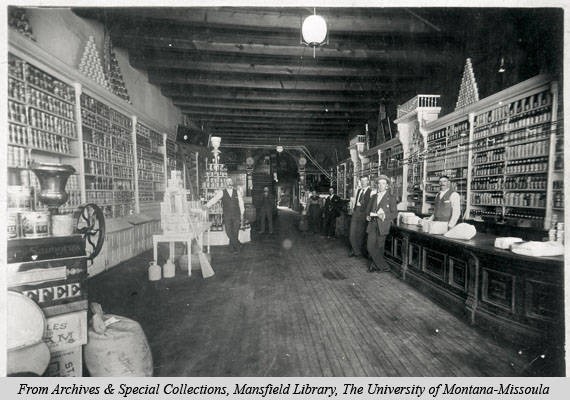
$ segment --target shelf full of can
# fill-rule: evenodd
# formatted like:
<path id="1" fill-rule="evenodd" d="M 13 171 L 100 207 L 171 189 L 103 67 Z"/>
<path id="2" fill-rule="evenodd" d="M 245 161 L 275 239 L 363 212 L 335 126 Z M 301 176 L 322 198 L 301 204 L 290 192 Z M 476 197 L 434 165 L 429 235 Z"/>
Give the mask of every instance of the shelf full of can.
<path id="1" fill-rule="evenodd" d="M 466 207 L 467 197 L 468 148 L 470 127 L 468 118 L 465 116 L 458 120 L 450 122 L 447 126 L 438 129 L 427 134 L 428 152 L 426 158 L 426 168 L 425 201 L 428 205 L 428 213 L 433 212 L 433 204 L 440 189 L 439 184 L 439 180 L 441 176 L 447 176 L 451 183 L 450 187 L 459 194 L 461 203 L 461 213 L 462 215 Z"/>
<path id="2" fill-rule="evenodd" d="M 166 138 L 165 144 L 166 158 L 167 172 L 167 176 L 170 176 L 172 170 L 178 170 L 177 165 L 176 152 L 176 148 L 177 144 L 173 139 Z"/>
<path id="3" fill-rule="evenodd" d="M 423 199 L 424 169 L 424 154 L 426 149 L 424 139 L 417 125 L 415 125 L 410 136 L 409 153 L 407 160 L 405 161 L 408 165 L 407 174 L 407 194 L 406 192 L 407 200 L 408 210 L 417 214 L 424 214 Z"/>
<path id="4" fill-rule="evenodd" d="M 337 187 L 336 191 L 338 195 L 345 199 L 347 194 L 346 191 L 347 162 L 348 163 L 351 161 L 345 161 L 340 163 L 336 167 L 336 181 Z"/>
<path id="5" fill-rule="evenodd" d="M 549 175 L 552 174 L 551 161 L 552 136 L 553 108 L 556 96 L 551 85 L 546 84 L 523 94 L 516 94 L 498 103 L 493 107 L 474 112 L 473 123 L 471 199 L 469 219 L 492 219 L 522 226 L 545 227 L 549 225 L 548 218 L 552 210 L 547 201 L 551 189 L 548 187 Z"/>
<path id="6" fill-rule="evenodd" d="M 78 137 L 75 113 L 75 90 L 73 86 L 66 83 L 12 53 L 8 53 L 8 144 L 7 148 L 8 184 L 8 203 L 11 210 L 15 204 L 17 209 L 23 212 L 32 210 L 46 211 L 47 207 L 38 200 L 40 185 L 34 173 L 30 170 L 32 162 L 64 163 L 69 164 L 78 169 L 79 158 L 77 141 Z M 69 213 L 82 203 L 78 175 L 72 175 L 68 181 L 67 189 L 69 197 L 66 203 L 60 207 L 60 213 Z"/>
<path id="7" fill-rule="evenodd" d="M 387 175 L 392 181 L 390 190 L 400 202 L 403 197 L 403 148 L 401 143 L 397 142 L 384 149 L 381 150 L 380 157 L 380 166 L 379 170 L 381 174 Z"/>
<path id="8" fill-rule="evenodd" d="M 207 165 L 205 177 L 202 187 L 203 198 L 206 202 L 213 198 L 217 191 L 225 189 L 225 181 L 228 176 L 227 168 L 224 164 L 218 163 L 208 163 Z M 218 231 L 223 230 L 222 207 L 221 201 L 219 201 L 210 208 L 208 218 L 211 225 L 211 231 Z"/>
<path id="9" fill-rule="evenodd" d="M 164 147 L 164 136 L 140 122 L 136 123 L 136 130 L 138 173 L 139 201 L 144 203 L 145 202 L 162 201 L 165 189 L 164 184 L 164 166 L 165 156 L 162 150 Z"/>
<path id="10" fill-rule="evenodd" d="M 80 95 L 82 123 L 84 169 L 87 202 L 93 202 L 101 206 L 107 218 L 114 218 L 127 215 L 135 208 L 133 203 L 135 187 L 133 183 L 134 169 L 133 146 L 131 137 L 132 127 L 132 119 L 84 92 Z"/>

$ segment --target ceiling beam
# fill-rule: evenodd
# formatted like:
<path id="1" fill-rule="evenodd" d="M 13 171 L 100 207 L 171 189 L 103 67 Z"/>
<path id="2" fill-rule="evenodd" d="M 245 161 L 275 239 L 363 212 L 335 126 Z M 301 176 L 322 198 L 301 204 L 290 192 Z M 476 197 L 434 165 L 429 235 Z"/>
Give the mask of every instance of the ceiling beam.
<path id="1" fill-rule="evenodd" d="M 155 84 L 178 84 L 257 89 L 292 90 L 319 91 L 337 91 L 376 92 L 385 87 L 395 88 L 401 85 L 405 87 L 416 85 L 428 78 L 397 80 L 382 78 L 375 79 L 355 77 L 348 79 L 334 79 L 328 78 L 318 79 L 292 79 L 288 77 L 284 77 L 277 79 L 270 79 L 258 76 L 223 74 L 216 74 L 202 73 L 197 75 L 181 72 L 154 70 L 148 70 L 149 82 Z"/>
<path id="2" fill-rule="evenodd" d="M 269 118 L 261 119 L 263 118 L 251 118 L 247 119 L 222 117 L 225 119 L 212 119 L 212 117 L 206 117 L 199 120 L 209 126 L 255 126 L 259 125 L 270 126 L 280 125 L 284 123 L 282 120 L 277 120 Z M 344 120 L 326 120 L 322 121 L 313 119 L 308 119 L 306 120 L 287 120 L 286 122 L 288 126 L 303 127 L 341 127 L 354 126 L 358 124 L 348 122 Z"/>
<path id="3" fill-rule="evenodd" d="M 318 142 L 322 143 L 323 141 L 330 142 L 348 142 L 347 136 L 341 137 L 337 137 L 329 135 L 302 136 L 282 134 L 284 135 L 269 135 L 262 133 L 253 135 L 251 134 L 225 132 L 221 134 L 222 139 L 222 143 L 230 143 L 234 142 L 245 143 L 272 143 L 286 145 L 290 145 L 294 143 L 299 144 L 305 144 L 308 142 Z"/>
<path id="4" fill-rule="evenodd" d="M 300 57 L 277 54 L 268 55 L 258 54 L 260 55 L 206 51 L 199 51 L 195 49 L 180 49 L 170 46 L 166 48 L 139 48 L 131 46 L 128 49 L 129 54 L 135 58 L 148 59 L 156 59 L 171 58 L 183 60 L 188 60 L 188 62 L 206 62 L 236 64 L 273 65 L 281 65 L 296 68 L 300 66 L 306 67 L 349 68 L 381 69 L 388 69 L 397 66 L 411 73 L 417 70 L 422 70 L 431 68 L 440 69 L 446 67 L 436 64 L 414 63 L 404 63 L 394 62 L 389 58 L 383 61 L 371 59 L 361 59 L 341 57 L 342 58 L 320 58 L 306 57 Z"/>
<path id="5" fill-rule="evenodd" d="M 182 23 L 170 20 L 167 24 L 162 21 L 112 15 L 106 18 L 105 22 L 113 39 L 129 36 L 172 38 L 172 40 L 184 40 L 201 42 L 224 43 L 256 43 L 266 45 L 296 46 L 301 42 L 300 29 L 260 31 L 249 27 L 242 27 L 233 29 Z M 344 32 L 329 29 L 328 35 L 329 39 L 328 47 L 338 49 L 350 49 L 355 48 L 392 50 L 404 48 L 441 48 L 441 43 L 445 42 L 448 47 L 459 49 L 459 41 L 457 37 L 447 32 L 416 32 L 412 34 L 408 32 L 360 32 L 356 31 Z M 361 20 L 355 20 L 354 25 L 358 24 Z"/>
<path id="6" fill-rule="evenodd" d="M 208 124 L 206 129 L 220 131 L 224 130 L 237 131 L 251 131 L 251 129 L 257 129 L 261 131 L 275 132 L 279 131 L 296 132 L 327 132 L 332 131 L 336 132 L 341 131 L 345 132 L 351 129 L 356 129 L 355 125 L 340 125 L 330 126 L 318 125 L 298 126 L 294 126 L 284 123 L 277 123 L 272 125 L 241 125 L 237 124 L 233 125 L 228 125 Z M 365 128 L 363 124 L 361 128 Z"/>
<path id="7" fill-rule="evenodd" d="M 272 32 L 277 30 L 282 32 L 299 31 L 302 23 L 302 19 L 312 14 L 312 8 L 282 8 L 278 7 L 264 8 L 243 7 L 225 8 L 171 7 L 136 7 L 122 8 L 118 7 L 100 12 L 96 9 L 84 8 L 74 8 L 75 12 L 83 16 L 89 16 L 102 18 L 106 15 L 121 16 L 128 18 L 139 18 L 158 21 L 162 20 L 173 21 L 190 25 L 228 29 L 254 29 L 261 32 L 267 31 Z M 319 14 L 325 18 L 331 32 L 402 33 L 432 33 L 436 31 L 428 24 L 400 10 L 365 8 L 356 9 L 346 8 L 319 8 Z M 354 24 L 356 18 L 360 23 Z"/>
<path id="8" fill-rule="evenodd" d="M 341 114 L 335 113 L 295 112 L 262 111 L 254 110 L 213 110 L 201 109 L 181 108 L 181 112 L 189 115 L 200 116 L 223 116 L 230 117 L 232 116 L 253 118 L 255 117 L 284 119 L 303 119 L 301 118 L 311 119 L 315 118 L 333 120 L 337 119 L 346 120 L 355 120 L 368 117 L 371 113 L 354 113 L 344 112 Z"/>
<path id="9" fill-rule="evenodd" d="M 325 66 L 316 66 L 268 64 L 215 62 L 194 61 L 185 57 L 179 57 L 175 53 L 161 58 L 155 58 L 136 56 L 130 56 L 129 61 L 134 68 L 145 69 L 159 69 L 163 71 L 171 69 L 190 72 L 231 73 L 254 75 L 271 75 L 321 77 L 371 77 L 388 76 L 396 78 L 417 77 L 425 74 L 427 70 L 418 68 L 414 72 L 396 64 L 381 68 L 351 67 L 335 66 L 331 67 Z"/>
<path id="10" fill-rule="evenodd" d="M 343 103 L 348 102 L 352 103 L 356 102 L 361 103 L 378 103 L 386 100 L 387 91 L 382 91 L 381 96 L 371 92 L 341 92 L 297 91 L 293 90 L 285 91 L 277 91 L 264 89 L 228 88 L 202 87 L 162 84 L 161 91 L 164 96 L 169 97 L 174 101 L 186 99 L 199 99 L 210 100 L 214 99 L 248 101 L 267 101 L 271 102 L 280 101 L 294 101 L 328 103 Z"/>
<path id="11" fill-rule="evenodd" d="M 204 52 L 212 52 L 230 54 L 241 54 L 249 56 L 256 56 L 303 57 L 312 57 L 312 49 L 298 43 L 290 46 L 252 43 L 228 43 L 157 37 L 147 37 L 136 35 L 121 35 L 112 38 L 114 46 L 129 48 L 155 48 L 165 50 L 198 50 Z M 320 59 L 336 59 L 369 60 L 397 63 L 401 62 L 429 64 L 443 64 L 448 62 L 453 53 L 442 49 L 410 48 L 404 49 L 400 48 L 391 50 L 381 49 L 355 48 L 338 49 L 333 47 L 321 46 L 316 49 L 316 57 Z"/>
<path id="12" fill-rule="evenodd" d="M 204 108 L 227 109 L 256 110 L 294 111 L 313 112 L 374 112 L 378 110 L 378 106 L 347 103 L 341 103 L 328 105 L 318 104 L 303 104 L 292 102 L 284 102 L 277 104 L 270 104 L 266 102 L 251 102 L 224 100 L 216 101 L 197 101 L 187 100 L 185 101 L 175 101 L 174 104 L 182 109 L 189 107 Z"/>

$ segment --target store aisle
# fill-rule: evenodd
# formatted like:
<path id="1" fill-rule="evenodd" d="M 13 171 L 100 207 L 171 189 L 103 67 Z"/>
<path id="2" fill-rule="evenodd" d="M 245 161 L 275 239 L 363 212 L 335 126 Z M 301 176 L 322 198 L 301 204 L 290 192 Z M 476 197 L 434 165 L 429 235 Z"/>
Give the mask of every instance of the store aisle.
<path id="1" fill-rule="evenodd" d="M 342 239 L 327 239 L 318 235 L 302 234 L 297 230 L 298 214 L 280 209 L 275 235 L 258 237 L 254 235 L 252 242 L 245 245 L 241 254 L 235 257 L 226 247 L 212 247 L 212 264 L 217 275 L 204 281 L 199 270 L 194 270 L 191 279 L 178 270 L 175 278 L 154 283 L 147 282 L 146 270 L 152 254 L 147 252 L 89 281 L 89 298 L 102 304 L 105 311 L 135 319 L 141 324 L 149 340 L 154 358 L 156 376 L 515 376 L 535 374 L 546 375 L 541 358 L 528 367 L 535 355 L 494 342 L 438 306 L 390 273 L 367 273 L 364 259 L 347 258 L 348 249 Z"/>

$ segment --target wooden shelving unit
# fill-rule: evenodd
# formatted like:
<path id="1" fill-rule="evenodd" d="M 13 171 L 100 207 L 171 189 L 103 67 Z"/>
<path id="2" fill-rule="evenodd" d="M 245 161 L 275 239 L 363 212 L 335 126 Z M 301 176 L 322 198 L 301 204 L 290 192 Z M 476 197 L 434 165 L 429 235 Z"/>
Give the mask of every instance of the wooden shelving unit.
<path id="1" fill-rule="evenodd" d="M 75 89 L 73 85 L 58 78 L 29 62 L 9 52 L 8 59 L 8 142 L 7 154 L 8 176 L 8 187 L 33 187 L 31 205 L 37 210 L 47 208 L 37 200 L 35 195 L 39 190 L 40 186 L 34 174 L 28 170 L 31 162 L 65 163 L 74 166 L 77 172 L 80 168 L 80 152 L 77 123 L 75 111 Z M 72 212 L 81 202 L 81 192 L 77 175 L 72 175 L 68 182 L 69 201 L 60 208 L 61 213 Z"/>
<path id="2" fill-rule="evenodd" d="M 556 170 L 556 165 L 563 166 L 560 161 L 556 162 L 556 144 L 563 135 L 557 133 L 557 123 L 553 116 L 557 114 L 558 85 L 545 76 L 537 76 L 429 123 L 424 128 L 427 135 L 426 178 L 424 202 L 428 204 L 438 191 L 437 181 L 439 176 L 448 175 L 462 199 L 462 214 L 466 220 L 488 220 L 513 225 L 549 229 L 554 213 L 561 220 L 560 208 L 554 211 L 554 198 L 559 206 L 563 204 L 563 198 L 554 192 L 554 187 L 562 187 L 563 175 Z"/>
<path id="3" fill-rule="evenodd" d="M 205 177 L 202 188 L 203 194 L 203 198 L 207 201 L 214 197 L 216 192 L 225 188 L 225 180 L 228 176 L 228 172 L 226 166 L 220 163 L 208 163 L 207 166 Z M 223 216 L 221 200 L 209 209 L 208 219 L 211 224 L 211 231 L 223 231 Z M 235 184 L 237 189 L 237 181 Z"/>

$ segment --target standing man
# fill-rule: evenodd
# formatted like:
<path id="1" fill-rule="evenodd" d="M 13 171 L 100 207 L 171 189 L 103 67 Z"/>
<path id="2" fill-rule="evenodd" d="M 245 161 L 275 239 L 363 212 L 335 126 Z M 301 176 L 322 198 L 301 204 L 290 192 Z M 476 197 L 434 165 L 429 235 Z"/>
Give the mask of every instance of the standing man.
<path id="1" fill-rule="evenodd" d="M 308 200 L 309 227 L 312 233 L 319 233 L 321 225 L 321 201 L 320 196 L 318 196 L 315 190 L 312 190 Z"/>
<path id="2" fill-rule="evenodd" d="M 259 233 L 265 233 L 265 220 L 267 219 L 268 222 L 269 234 L 273 234 L 273 211 L 274 203 L 273 196 L 269 192 L 269 187 L 264 187 L 263 191 L 263 195 L 260 202 L 260 229 Z"/>
<path id="3" fill-rule="evenodd" d="M 367 231 L 368 235 L 367 242 L 367 249 L 369 254 L 372 259 L 368 269 L 369 272 L 378 272 L 389 271 L 390 269 L 384 256 L 386 236 L 389 234 L 391 225 L 393 220 L 397 214 L 397 207 L 396 198 L 387 191 L 389 182 L 389 178 L 385 175 L 380 175 L 377 180 L 377 193 L 370 198 L 366 213 L 368 222 Z"/>
<path id="4" fill-rule="evenodd" d="M 366 232 L 367 223 L 366 216 L 367 216 L 366 212 L 370 198 L 371 192 L 369 185 L 369 177 L 360 177 L 360 188 L 357 190 L 355 203 L 350 224 L 349 237 L 351 249 L 350 248 L 349 257 L 358 257 L 362 255 L 362 251 L 365 244 L 364 240 Z"/>
<path id="5" fill-rule="evenodd" d="M 325 199 L 323 218 L 324 216 L 324 222 L 323 233 L 328 237 L 335 237 L 335 227 L 336 219 L 340 214 L 340 200 L 339 196 L 335 194 L 335 191 L 333 187 L 329 187 L 329 196 Z"/>
<path id="6" fill-rule="evenodd" d="M 440 192 L 436 195 L 434 203 L 434 214 L 428 219 L 434 221 L 448 222 L 448 229 L 454 228 L 460 216 L 460 197 L 458 193 L 450 189 L 450 179 L 446 176 L 441 176 L 439 180 L 440 188 Z"/>
<path id="7" fill-rule="evenodd" d="M 244 212 L 244 206 L 242 194 L 237 188 L 234 188 L 232 178 L 226 178 L 226 188 L 217 192 L 212 199 L 211 199 L 206 203 L 206 207 L 209 208 L 220 200 L 222 200 L 223 221 L 226 233 L 229 239 L 229 244 L 231 249 L 234 254 L 238 254 L 240 249 L 240 244 L 238 238 L 239 231 Z"/>

